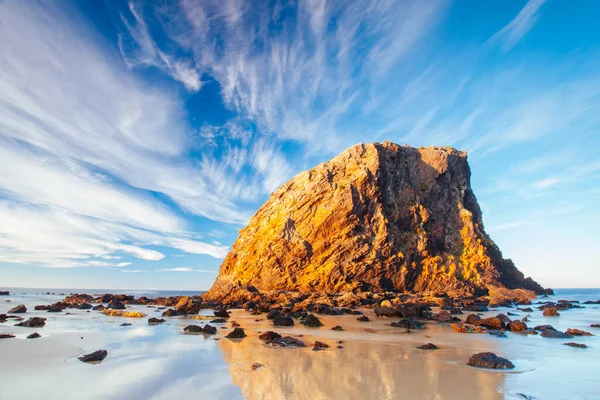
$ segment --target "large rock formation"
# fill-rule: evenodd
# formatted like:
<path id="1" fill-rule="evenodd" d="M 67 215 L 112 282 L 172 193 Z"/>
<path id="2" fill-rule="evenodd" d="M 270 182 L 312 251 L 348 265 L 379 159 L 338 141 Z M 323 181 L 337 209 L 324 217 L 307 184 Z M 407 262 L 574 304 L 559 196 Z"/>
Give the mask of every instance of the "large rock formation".
<path id="1" fill-rule="evenodd" d="M 261 291 L 279 289 L 310 292 L 387 291 L 408 291 L 459 296 L 487 293 L 487 287 L 525 288 L 540 292 L 543 288 L 530 278 L 525 279 L 510 260 L 503 258 L 499 249 L 484 231 L 481 211 L 470 186 L 470 172 L 466 153 L 450 148 L 431 147 L 418 149 L 386 142 L 355 145 L 331 160 L 298 175 L 278 189 L 251 219 L 247 227 L 243 229 L 220 268 L 219 274 L 214 284 L 204 297 L 209 300 L 218 300 L 240 287 L 252 287 Z"/>

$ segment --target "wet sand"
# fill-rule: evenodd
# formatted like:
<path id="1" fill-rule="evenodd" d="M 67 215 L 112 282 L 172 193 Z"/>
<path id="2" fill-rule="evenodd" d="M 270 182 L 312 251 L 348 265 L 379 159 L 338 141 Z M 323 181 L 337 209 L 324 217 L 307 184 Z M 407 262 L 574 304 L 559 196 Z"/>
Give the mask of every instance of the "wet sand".
<path id="1" fill-rule="evenodd" d="M 15 327 L 12 320 L 0 325 L 0 333 L 14 333 L 17 338 L 0 340 L 0 399 L 185 399 L 189 398 L 234 399 L 482 399 L 523 398 L 520 393 L 539 399 L 587 399 L 600 397 L 600 383 L 596 377 L 600 345 L 599 336 L 568 339 L 591 346 L 584 350 L 561 345 L 565 340 L 507 332 L 507 339 L 484 334 L 460 334 L 452 331 L 449 324 L 427 323 L 425 329 L 407 335 L 403 329 L 388 326 L 398 318 L 376 318 L 371 310 L 363 310 L 373 321 L 365 323 L 356 321 L 356 316 L 318 316 L 325 326 L 319 328 L 293 327 L 273 327 L 265 315 L 253 316 L 242 310 L 233 310 L 230 320 L 239 322 L 249 337 L 233 340 L 223 338 L 231 329 L 231 323 L 213 324 L 219 328 L 216 336 L 182 334 L 183 328 L 190 324 L 204 325 L 207 321 L 185 317 L 170 317 L 163 325 L 147 326 L 147 319 L 161 313 L 145 306 L 132 306 L 127 309 L 147 313 L 147 318 L 137 319 L 104 316 L 96 311 L 70 310 L 57 314 L 29 310 L 23 317 L 40 316 L 48 318 L 46 326 L 38 329 Z M 528 325 L 553 324 L 557 329 L 578 328 L 594 332 L 588 324 L 600 320 L 600 306 L 592 305 L 585 309 L 562 312 L 560 317 L 543 317 L 540 311 L 533 312 Z M 466 365 L 470 355 L 482 351 L 491 351 L 512 361 L 516 368 L 507 372 L 476 369 Z M 272 348 L 258 339 L 259 331 L 272 330 L 302 339 L 308 348 Z M 34 305 L 55 302 L 59 296 L 10 296 L 11 303 L 0 303 L 0 313 L 22 302 L 33 310 Z M 99 365 L 82 364 L 76 357 L 100 349 L 108 349 L 108 357 Z M 312 351 L 312 345 L 316 339 L 332 346 L 325 351 Z M 441 349 L 433 351 L 417 350 L 417 346 L 428 342 L 436 343 Z M 38 331 L 42 338 L 25 340 L 26 335 Z M 342 325 L 344 332 L 330 331 L 334 325 Z M 492 315 L 509 310 L 502 308 L 485 314 Z M 121 327 L 122 322 L 130 322 L 133 326 Z M 253 363 L 264 365 L 253 371 Z M 374 329 L 374 333 L 364 332 L 368 328 Z M 341 339 L 343 349 L 336 348 Z"/>

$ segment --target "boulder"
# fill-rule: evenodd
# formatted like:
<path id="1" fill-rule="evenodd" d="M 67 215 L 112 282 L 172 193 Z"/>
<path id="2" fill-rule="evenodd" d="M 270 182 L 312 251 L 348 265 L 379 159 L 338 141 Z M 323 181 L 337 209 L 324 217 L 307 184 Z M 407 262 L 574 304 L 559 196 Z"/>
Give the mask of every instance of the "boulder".
<path id="1" fill-rule="evenodd" d="M 14 338 L 15 336 L 11 334 L 8 334 L 0 333 L 0 339 L 3 339 Z"/>
<path id="2" fill-rule="evenodd" d="M 207 324 L 203 327 L 202 332 L 205 334 L 214 335 L 218 332 L 217 331 L 216 327 L 214 327 L 208 324 Z"/>
<path id="3" fill-rule="evenodd" d="M 572 338 L 572 335 L 559 331 L 552 329 L 546 329 L 541 331 L 541 336 L 547 338 L 562 338 L 560 339 L 567 338 Z"/>
<path id="4" fill-rule="evenodd" d="M 226 335 L 226 338 L 233 339 L 241 338 L 245 338 L 246 336 L 246 335 L 243 329 L 238 327 L 239 328 L 235 328 L 233 331 Z"/>
<path id="5" fill-rule="evenodd" d="M 594 336 L 592 333 L 578 329 L 574 328 L 569 328 L 566 330 L 566 334 L 569 334 L 573 336 Z"/>
<path id="6" fill-rule="evenodd" d="M 465 322 L 468 324 L 474 324 L 474 322 L 480 320 L 481 318 L 479 315 L 475 314 L 469 314 L 467 317 Z"/>
<path id="7" fill-rule="evenodd" d="M 363 316 L 356 318 L 357 321 L 362 322 L 368 322 L 371 320 L 368 317 L 363 315 Z"/>
<path id="8" fill-rule="evenodd" d="M 516 332 L 523 332 L 527 330 L 527 326 L 524 322 L 516 320 L 512 321 L 507 324 L 507 328 L 509 331 Z"/>
<path id="9" fill-rule="evenodd" d="M 331 328 L 331 330 L 338 331 L 342 331 L 344 330 L 341 326 L 337 325 L 338 326 L 333 326 L 335 327 Z"/>
<path id="10" fill-rule="evenodd" d="M 89 303 L 81 303 L 75 308 L 85 310 L 91 309 L 94 307 Z"/>
<path id="11" fill-rule="evenodd" d="M 21 304 L 9 310 L 8 313 L 11 314 L 22 313 L 26 313 L 27 311 L 27 309 L 25 305 Z"/>
<path id="12" fill-rule="evenodd" d="M 226 323 L 226 320 L 222 318 L 216 318 L 209 321 L 212 323 Z"/>
<path id="13" fill-rule="evenodd" d="M 506 359 L 498 356 L 493 353 L 489 352 L 485 352 L 472 355 L 469 360 L 468 365 L 473 367 L 493 369 L 512 369 L 515 367 L 513 363 Z"/>
<path id="14" fill-rule="evenodd" d="M 100 304 L 95 306 L 94 307 L 93 305 L 92 310 L 99 311 L 105 310 L 107 308 L 104 305 Z"/>
<path id="15" fill-rule="evenodd" d="M 306 347 L 306 344 L 300 340 L 292 337 L 290 336 L 285 336 L 287 337 L 276 338 L 272 340 L 267 343 L 274 346 L 285 347 Z"/>
<path id="16" fill-rule="evenodd" d="M 303 324 L 308 327 L 319 327 L 323 326 L 323 325 L 319 319 L 314 315 L 313 314 L 309 314 L 304 321 Z"/>
<path id="17" fill-rule="evenodd" d="M 107 356 L 108 352 L 105 350 L 97 350 L 97 351 L 78 357 L 79 360 L 83 362 L 100 362 L 104 360 Z"/>
<path id="18" fill-rule="evenodd" d="M 281 338 L 281 335 L 273 331 L 266 331 L 262 333 L 261 333 L 259 337 L 261 340 L 269 342 L 273 340 Z"/>
<path id="19" fill-rule="evenodd" d="M 202 333 L 204 328 L 198 325 L 188 325 L 183 329 L 185 333 Z"/>
<path id="20" fill-rule="evenodd" d="M 563 344 L 571 347 L 581 348 L 586 349 L 588 347 L 587 345 L 573 342 L 572 342 L 563 343 Z"/>
<path id="21" fill-rule="evenodd" d="M 161 324 L 167 321 L 165 319 L 161 319 L 153 317 L 152 317 L 148 319 L 148 324 L 150 325 L 154 325 Z"/>
<path id="22" fill-rule="evenodd" d="M 201 308 L 202 304 L 202 299 L 199 297 L 193 297 L 183 296 L 177 303 L 174 308 L 178 314 L 185 315 L 198 314 Z M 222 316 L 214 314 L 218 317 Z"/>
<path id="23" fill-rule="evenodd" d="M 107 308 L 110 309 L 118 310 L 122 310 L 126 309 L 125 305 L 122 302 L 115 298 L 114 298 L 108 303 Z"/>
<path id="24" fill-rule="evenodd" d="M 32 339 L 39 338 L 42 336 L 38 333 L 36 332 L 31 334 L 26 337 L 28 339 Z"/>
<path id="25" fill-rule="evenodd" d="M 483 333 L 487 330 L 484 328 L 478 326 L 465 324 L 452 324 L 451 326 L 454 331 L 461 333 Z"/>
<path id="26" fill-rule="evenodd" d="M 486 318 L 473 321 L 474 325 L 486 327 L 486 328 L 491 329 L 501 330 L 505 329 L 505 324 L 500 318 L 496 317 L 489 317 L 491 318 Z"/>
<path id="27" fill-rule="evenodd" d="M 558 316 L 560 315 L 558 312 L 556 307 L 545 307 L 543 312 L 543 316 L 549 317 L 550 316 Z"/>
<path id="28" fill-rule="evenodd" d="M 287 316 L 279 315 L 278 317 L 273 319 L 273 325 L 276 326 L 294 326 L 294 322 L 292 318 Z"/>
<path id="29" fill-rule="evenodd" d="M 428 343 L 417 347 L 417 349 L 426 350 L 435 350 L 439 347 L 432 343 Z"/>
<path id="30" fill-rule="evenodd" d="M 40 327 L 44 327 L 45 325 L 46 318 L 38 317 L 34 317 L 30 318 L 26 321 L 17 324 L 14 326 L 26 327 L 35 328 Z"/>
<path id="31" fill-rule="evenodd" d="M 313 351 L 325 350 L 325 349 L 329 348 L 329 345 L 320 341 L 316 341 L 314 344 Z"/>
<path id="32" fill-rule="evenodd" d="M 162 317 L 168 317 L 177 316 L 180 314 L 174 309 L 170 308 L 168 309 L 162 313 Z"/>
<path id="33" fill-rule="evenodd" d="M 393 327 L 397 327 L 409 329 L 423 329 L 423 324 L 419 321 L 413 318 L 406 318 L 397 322 L 392 322 L 391 325 Z"/>
<path id="34" fill-rule="evenodd" d="M 224 318 L 229 318 L 230 316 L 230 314 L 224 309 L 218 309 L 213 311 L 215 317 Z"/>

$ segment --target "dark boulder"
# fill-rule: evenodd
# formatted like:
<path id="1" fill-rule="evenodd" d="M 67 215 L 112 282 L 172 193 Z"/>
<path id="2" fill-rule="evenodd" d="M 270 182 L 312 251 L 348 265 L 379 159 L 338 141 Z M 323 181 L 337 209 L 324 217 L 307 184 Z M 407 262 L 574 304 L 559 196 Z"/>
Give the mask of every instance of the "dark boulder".
<path id="1" fill-rule="evenodd" d="M 313 351 L 325 350 L 325 349 L 329 348 L 329 345 L 320 341 L 316 341 L 314 344 Z"/>
<path id="2" fill-rule="evenodd" d="M 91 309 L 94 307 L 89 303 L 81 303 L 75 308 L 85 310 Z"/>
<path id="3" fill-rule="evenodd" d="M 271 309 L 267 314 L 267 319 L 272 320 L 282 315 L 281 310 L 279 309 Z"/>
<path id="4" fill-rule="evenodd" d="M 36 332 L 31 334 L 26 337 L 28 339 L 32 339 L 39 338 L 42 336 L 38 333 Z"/>
<path id="5" fill-rule="evenodd" d="M 119 325 L 123 327 L 127 326 L 131 326 L 133 324 L 129 323 L 123 323 Z"/>
<path id="6" fill-rule="evenodd" d="M 336 331 L 341 331 L 345 330 L 340 326 L 338 325 L 332 328 L 330 329 Z"/>
<path id="7" fill-rule="evenodd" d="M 104 360 L 107 356 L 108 352 L 105 350 L 98 350 L 92 353 L 86 354 L 80 357 L 78 357 L 79 360 L 83 362 L 100 362 Z"/>
<path id="8" fill-rule="evenodd" d="M 300 340 L 289 336 L 286 337 L 276 338 L 268 342 L 268 344 L 281 347 L 306 347 L 306 344 Z"/>
<path id="9" fill-rule="evenodd" d="M 93 305 L 92 310 L 97 311 L 101 311 L 106 309 L 106 307 L 104 305 L 100 304 L 95 306 L 94 307 Z"/>
<path id="10" fill-rule="evenodd" d="M 563 343 L 563 344 L 571 347 L 582 348 L 584 349 L 587 348 L 587 345 L 573 342 L 566 342 L 568 343 Z"/>
<path id="11" fill-rule="evenodd" d="M 33 328 L 40 327 L 44 327 L 45 325 L 46 318 L 37 317 L 34 317 L 30 318 L 26 321 L 17 324 L 14 326 L 27 327 Z"/>
<path id="12" fill-rule="evenodd" d="M 269 342 L 273 340 L 281 338 L 281 335 L 273 331 L 266 331 L 262 333 L 261 333 L 259 337 L 259 339 L 263 340 L 264 341 Z"/>
<path id="13" fill-rule="evenodd" d="M 5 296 L 11 295 L 10 294 L 10 292 L 8 291 L 0 291 L 0 295 Z"/>
<path id="14" fill-rule="evenodd" d="M 1 335 L 0 333 L 0 339 L 3 339 L 14 338 L 15 336 L 11 334 L 6 334 L 2 333 Z"/>
<path id="15" fill-rule="evenodd" d="M 167 321 L 165 319 L 161 319 L 153 317 L 152 317 L 148 319 L 148 324 L 151 325 L 161 324 Z"/>
<path id="16" fill-rule="evenodd" d="M 560 339 L 567 338 L 572 338 L 572 335 L 559 331 L 552 329 L 546 329 L 541 331 L 541 336 L 547 338 L 562 338 Z"/>
<path id="17" fill-rule="evenodd" d="M 499 314 L 495 317 L 497 318 L 503 322 L 505 324 L 507 324 L 512 321 L 511 320 L 507 315 L 503 314 Z"/>
<path id="18" fill-rule="evenodd" d="M 22 313 L 26 313 L 27 311 L 27 309 L 25 305 L 21 304 L 9 310 L 8 313 L 11 314 Z"/>
<path id="19" fill-rule="evenodd" d="M 363 316 L 356 318 L 357 321 L 362 322 L 368 322 L 371 320 L 368 317 L 363 315 Z"/>
<path id="20" fill-rule="evenodd" d="M 114 298 L 108 303 L 107 308 L 117 310 L 122 310 L 126 309 L 125 305 L 122 302 L 115 298 Z"/>
<path id="21" fill-rule="evenodd" d="M 215 317 L 222 318 L 229 318 L 230 316 L 230 314 L 224 309 L 218 309 L 213 311 Z"/>
<path id="22" fill-rule="evenodd" d="M 314 315 L 313 314 L 309 314 L 303 322 L 304 325 L 308 327 L 319 327 L 323 326 L 323 325 L 319 319 Z"/>
<path id="23" fill-rule="evenodd" d="M 162 313 L 162 317 L 168 317 L 177 316 L 180 314 L 174 309 L 170 308 L 168 309 Z"/>
<path id="24" fill-rule="evenodd" d="M 294 322 L 292 318 L 287 316 L 279 315 L 279 316 L 273 319 L 273 322 L 274 326 L 294 326 Z"/>
<path id="25" fill-rule="evenodd" d="M 55 313 L 62 312 L 64 308 L 67 308 L 63 304 L 59 302 L 52 305 L 51 306 L 47 311 L 47 312 L 51 313 Z"/>
<path id="26" fill-rule="evenodd" d="M 183 329 L 185 333 L 199 333 L 203 332 L 203 328 L 201 326 L 197 325 L 188 325 Z"/>
<path id="27" fill-rule="evenodd" d="M 209 321 L 212 323 L 226 323 L 226 320 L 222 318 L 216 318 Z"/>
<path id="28" fill-rule="evenodd" d="M 236 328 L 226 336 L 226 338 L 233 339 L 241 338 L 245 338 L 246 336 L 246 335 L 243 329 L 238 327 L 239 328 Z"/>
<path id="29" fill-rule="evenodd" d="M 423 329 L 423 324 L 419 321 L 413 318 L 406 318 L 397 322 L 392 322 L 391 325 L 392 327 L 396 327 L 410 329 Z"/>
<path id="30" fill-rule="evenodd" d="M 417 347 L 417 349 L 426 350 L 435 350 L 439 347 L 432 343 L 428 343 Z"/>
<path id="31" fill-rule="evenodd" d="M 489 352 L 483 352 L 471 356 L 468 363 L 469 366 L 492 369 L 512 369 L 515 367 L 512 362 L 504 358 L 498 356 L 493 353 Z"/>
<path id="32" fill-rule="evenodd" d="M 374 310 L 376 316 L 381 317 L 397 317 L 401 314 L 397 311 L 393 308 L 389 307 L 375 307 Z"/>
<path id="33" fill-rule="evenodd" d="M 217 333 L 217 328 L 212 326 L 208 324 L 207 324 L 203 327 L 202 332 L 205 334 L 213 335 Z"/>

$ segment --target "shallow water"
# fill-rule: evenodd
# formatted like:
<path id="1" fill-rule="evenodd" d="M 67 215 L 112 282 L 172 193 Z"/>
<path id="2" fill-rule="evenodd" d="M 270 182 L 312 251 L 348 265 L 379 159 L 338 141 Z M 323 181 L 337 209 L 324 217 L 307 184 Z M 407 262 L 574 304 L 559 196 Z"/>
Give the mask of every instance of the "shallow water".
<path id="1" fill-rule="evenodd" d="M 376 319 L 370 310 L 365 311 L 373 322 L 359 323 L 354 316 L 318 316 L 326 326 L 319 328 L 294 327 L 274 329 L 264 315 L 252 316 L 243 311 L 234 311 L 232 317 L 246 329 L 247 338 L 239 340 L 223 339 L 230 329 L 220 329 L 216 339 L 202 335 L 182 335 L 182 328 L 189 324 L 203 325 L 205 321 L 182 317 L 168 318 L 164 325 L 147 326 L 147 318 L 161 315 L 155 309 L 142 306 L 130 307 L 148 314 L 146 319 L 109 317 L 94 311 L 67 310 L 71 315 L 33 311 L 34 305 L 54 303 L 64 296 L 26 294 L 0 297 L 0 314 L 18 304 L 27 304 L 29 311 L 22 317 L 41 316 L 48 318 L 46 326 L 38 329 L 15 327 L 13 320 L 0 325 L 0 333 L 14 333 L 17 338 L 0 340 L 0 399 L 194 399 L 207 397 L 213 399 L 364 399 L 482 399 L 523 398 L 520 393 L 539 399 L 581 399 L 600 398 L 600 383 L 596 377 L 600 353 L 600 336 L 568 339 L 549 339 L 538 336 L 507 333 L 507 339 L 479 334 L 457 334 L 447 325 L 431 323 L 423 330 L 408 334 L 388 324 L 397 319 Z M 586 308 L 561 312 L 561 317 L 543 317 L 540 310 L 531 314 L 529 325 L 550 324 L 559 329 L 578 328 L 594 332 L 589 323 L 600 323 L 600 305 L 586 305 Z M 468 367 L 466 363 L 471 355 L 483 351 L 491 351 L 512 361 L 517 368 L 509 372 L 488 371 Z M 264 345 L 258 338 L 258 331 L 275 330 L 284 335 L 299 336 L 309 347 L 303 349 L 273 348 Z M 589 292 L 562 292 L 543 300 L 576 299 L 583 301 L 600 299 L 600 289 Z M 108 357 L 99 365 L 82 364 L 76 357 L 100 349 L 108 349 Z M 436 343 L 442 349 L 435 351 L 417 351 L 416 346 L 427 342 Z M 332 348 L 317 352 L 310 350 L 315 339 L 328 343 Z M 588 344 L 589 349 L 578 349 L 562 345 L 565 340 Z M 40 339 L 26 340 L 25 336 L 36 331 L 43 335 Z M 334 325 L 342 325 L 346 331 L 337 332 L 329 330 Z M 501 308 L 486 314 L 506 313 L 509 309 Z M 265 365 L 257 370 L 251 368 L 257 362 Z M 343 349 L 336 349 L 338 340 L 343 340 Z M 123 322 L 133 323 L 128 327 L 118 326 Z M 521 317 L 526 313 L 510 309 Z M 374 333 L 365 332 L 366 327 L 374 329 Z"/>

